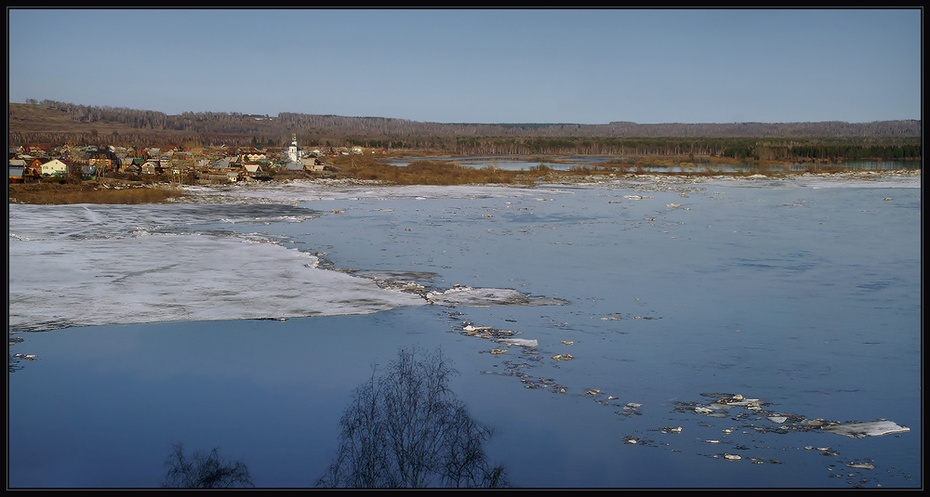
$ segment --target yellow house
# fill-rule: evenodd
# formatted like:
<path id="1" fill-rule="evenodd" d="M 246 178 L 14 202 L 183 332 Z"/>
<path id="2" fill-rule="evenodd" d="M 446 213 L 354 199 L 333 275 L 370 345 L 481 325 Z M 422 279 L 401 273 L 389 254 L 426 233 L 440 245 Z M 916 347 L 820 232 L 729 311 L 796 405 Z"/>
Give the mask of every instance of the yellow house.
<path id="1" fill-rule="evenodd" d="M 57 159 L 53 159 L 53 160 L 43 163 L 41 167 L 41 171 L 42 175 L 52 175 L 59 174 L 63 175 L 67 174 L 68 169 L 68 165 L 61 161 Z"/>

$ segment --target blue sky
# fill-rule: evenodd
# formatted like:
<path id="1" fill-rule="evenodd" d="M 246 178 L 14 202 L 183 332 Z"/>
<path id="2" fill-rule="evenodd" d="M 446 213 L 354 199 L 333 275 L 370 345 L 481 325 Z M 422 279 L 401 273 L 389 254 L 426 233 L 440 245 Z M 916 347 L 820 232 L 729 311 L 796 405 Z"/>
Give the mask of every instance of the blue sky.
<path id="1" fill-rule="evenodd" d="M 600 124 L 618 120 L 642 123 L 870 121 L 921 118 L 921 9 L 757 9 L 455 10 L 431 9 L 341 10 L 328 9 L 278 10 L 10 9 L 8 13 L 9 102 L 49 99 L 78 104 L 156 110 L 170 114 L 207 111 L 276 115 L 280 112 L 388 117 L 433 122 L 507 122 Z"/>

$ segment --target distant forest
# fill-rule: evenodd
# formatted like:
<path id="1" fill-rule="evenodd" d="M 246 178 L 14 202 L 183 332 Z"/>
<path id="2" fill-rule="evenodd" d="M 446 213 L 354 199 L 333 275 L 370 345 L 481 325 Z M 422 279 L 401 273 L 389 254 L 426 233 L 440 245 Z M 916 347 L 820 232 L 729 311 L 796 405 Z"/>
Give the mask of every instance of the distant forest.
<path id="1" fill-rule="evenodd" d="M 531 123 L 438 123 L 389 118 L 281 113 L 275 116 L 222 112 L 187 112 L 173 116 L 157 111 L 79 105 L 50 100 L 29 100 L 24 104 L 9 104 L 9 143 L 11 147 L 30 144 L 57 146 L 67 143 L 154 146 L 222 145 L 242 147 L 284 147 L 295 134 L 302 147 L 359 146 L 396 151 L 421 150 L 460 155 L 595 154 L 624 155 L 714 156 L 761 160 L 915 159 L 921 156 L 922 124 L 917 120 L 883 121 L 864 123 L 829 122 L 801 123 L 698 123 L 640 124 L 629 122 L 612 122 L 607 124 Z"/>

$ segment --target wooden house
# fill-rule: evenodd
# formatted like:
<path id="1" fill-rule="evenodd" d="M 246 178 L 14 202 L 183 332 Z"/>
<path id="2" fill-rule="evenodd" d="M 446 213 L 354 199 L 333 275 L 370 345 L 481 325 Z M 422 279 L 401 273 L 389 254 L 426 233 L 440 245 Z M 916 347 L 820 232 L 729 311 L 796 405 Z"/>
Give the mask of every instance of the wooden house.
<path id="1" fill-rule="evenodd" d="M 240 153 L 242 162 L 255 162 L 268 159 L 266 153 L 258 151 L 249 151 L 241 154 Z"/>
<path id="2" fill-rule="evenodd" d="M 88 158 L 88 165 L 97 167 L 105 171 L 110 170 L 116 170 L 120 167 L 121 163 L 120 159 L 112 152 L 104 149 L 105 150 L 98 150 L 91 152 Z"/>
<path id="3" fill-rule="evenodd" d="M 147 160 L 147 159 L 132 157 L 127 157 L 120 159 L 119 171 L 122 172 L 131 174 L 140 172 L 142 166 Z"/>
<path id="4" fill-rule="evenodd" d="M 62 175 L 66 175 L 68 171 L 68 164 L 65 163 L 58 159 L 53 159 L 53 160 L 46 162 L 42 164 L 41 174 L 44 176 Z"/>
<path id="5" fill-rule="evenodd" d="M 150 160 L 145 162 L 141 166 L 141 174 L 153 175 L 162 173 L 162 168 L 159 162 Z"/>
<path id="6" fill-rule="evenodd" d="M 323 171 L 324 167 L 322 163 L 319 159 L 315 158 L 305 158 L 301 160 L 301 164 L 304 170 L 313 171 Z"/>
<path id="7" fill-rule="evenodd" d="M 24 173 L 27 169 L 23 167 L 9 166 L 9 183 L 11 184 L 24 183 Z"/>
<path id="8" fill-rule="evenodd" d="M 27 167 L 29 169 L 36 172 L 36 173 L 41 174 L 42 166 L 43 163 L 48 161 L 48 159 L 34 158 L 29 163 Z"/>

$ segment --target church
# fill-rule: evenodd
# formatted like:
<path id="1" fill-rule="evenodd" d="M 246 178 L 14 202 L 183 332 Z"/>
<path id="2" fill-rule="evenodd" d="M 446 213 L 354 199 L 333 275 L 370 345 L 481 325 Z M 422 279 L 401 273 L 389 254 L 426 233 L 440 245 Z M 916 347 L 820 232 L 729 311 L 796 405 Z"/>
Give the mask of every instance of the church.
<path id="1" fill-rule="evenodd" d="M 300 155 L 298 147 L 297 142 L 296 134 L 294 134 L 291 144 L 288 148 L 287 154 L 288 158 L 288 162 L 293 163 L 299 163 Z"/>

